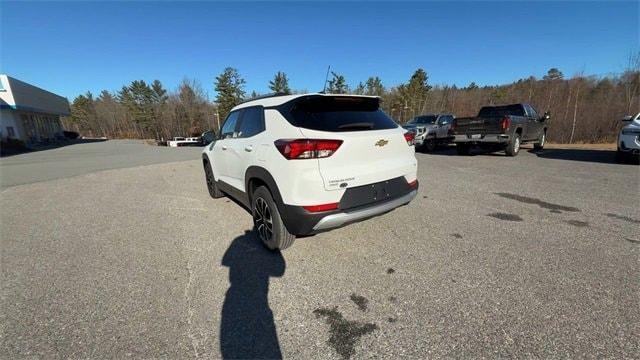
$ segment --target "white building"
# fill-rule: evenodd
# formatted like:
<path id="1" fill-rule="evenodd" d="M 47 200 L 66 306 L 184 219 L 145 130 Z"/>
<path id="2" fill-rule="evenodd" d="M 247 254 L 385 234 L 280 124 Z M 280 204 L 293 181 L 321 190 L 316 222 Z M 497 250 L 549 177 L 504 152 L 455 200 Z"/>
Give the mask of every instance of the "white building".
<path id="1" fill-rule="evenodd" d="M 3 140 L 10 138 L 22 140 L 28 145 L 33 145 L 62 136 L 63 129 L 60 117 L 70 114 L 68 99 L 5 75 L 0 74 L 0 136 Z"/>

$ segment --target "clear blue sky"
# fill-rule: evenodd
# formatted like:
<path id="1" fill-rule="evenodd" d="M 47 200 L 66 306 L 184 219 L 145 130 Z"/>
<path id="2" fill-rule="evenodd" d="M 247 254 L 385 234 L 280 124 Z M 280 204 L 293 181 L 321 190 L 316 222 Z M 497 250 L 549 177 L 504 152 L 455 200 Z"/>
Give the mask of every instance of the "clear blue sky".
<path id="1" fill-rule="evenodd" d="M 293 89 L 321 90 L 328 64 L 345 76 L 352 87 L 372 75 L 378 75 L 386 86 L 396 85 L 407 80 L 415 69 L 422 67 L 429 73 L 431 83 L 465 85 L 473 81 L 481 85 L 506 83 L 531 75 L 540 77 L 551 67 L 557 67 L 569 76 L 578 72 L 601 75 L 622 72 L 632 51 L 639 51 L 639 2 L 576 2 L 334 3 L 275 3 L 93 2 L 43 3 L 1 1 L 0 71 L 70 98 L 87 91 L 116 90 L 136 79 L 160 79 L 167 88 L 174 89 L 183 77 L 196 78 L 213 99 L 213 79 L 227 66 L 236 67 L 247 81 L 246 91 L 268 92 L 267 83 L 278 69 L 287 72 Z"/>

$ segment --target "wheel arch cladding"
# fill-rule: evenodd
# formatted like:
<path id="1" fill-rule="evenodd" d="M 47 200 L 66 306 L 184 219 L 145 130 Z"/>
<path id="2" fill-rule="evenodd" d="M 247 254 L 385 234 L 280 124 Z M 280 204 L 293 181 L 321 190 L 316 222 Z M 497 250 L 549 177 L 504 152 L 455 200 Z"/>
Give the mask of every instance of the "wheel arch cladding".
<path id="1" fill-rule="evenodd" d="M 516 128 L 516 129 L 515 133 L 521 136 L 522 136 L 522 132 L 523 132 L 521 127 L 520 127 Z"/>
<path id="2" fill-rule="evenodd" d="M 246 170 L 245 177 L 245 188 L 250 204 L 252 200 L 251 196 L 253 192 L 258 186 L 263 185 L 267 187 L 280 211 L 283 204 L 282 198 L 275 181 L 270 173 L 264 168 L 256 166 L 251 166 Z"/>

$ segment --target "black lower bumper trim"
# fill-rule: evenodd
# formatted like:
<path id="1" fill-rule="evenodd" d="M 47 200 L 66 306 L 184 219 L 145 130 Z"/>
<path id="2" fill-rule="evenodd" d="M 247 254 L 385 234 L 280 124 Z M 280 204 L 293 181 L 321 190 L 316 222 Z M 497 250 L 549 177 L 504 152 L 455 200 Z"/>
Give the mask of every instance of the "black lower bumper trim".
<path id="1" fill-rule="evenodd" d="M 404 177 L 400 177 L 394 179 L 347 189 L 340 202 L 338 210 L 334 210 L 315 213 L 308 212 L 301 206 L 283 204 L 279 207 L 284 224 L 289 232 L 298 236 L 314 234 L 319 231 L 314 231 L 314 226 L 323 218 L 327 216 L 343 212 L 349 212 L 356 211 L 376 206 L 402 197 L 417 189 L 417 183 L 414 188 L 409 185 Z"/>

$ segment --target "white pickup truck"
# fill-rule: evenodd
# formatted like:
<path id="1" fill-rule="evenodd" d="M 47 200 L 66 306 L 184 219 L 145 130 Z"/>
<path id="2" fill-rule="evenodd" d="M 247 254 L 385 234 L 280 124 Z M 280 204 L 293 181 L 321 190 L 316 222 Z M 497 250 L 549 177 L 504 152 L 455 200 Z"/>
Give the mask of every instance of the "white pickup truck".
<path id="1" fill-rule="evenodd" d="M 634 116 L 627 116 L 622 119 L 625 125 L 623 127 L 620 131 L 617 142 L 617 157 L 619 161 L 631 160 L 640 161 L 640 113 L 638 113 Z"/>
<path id="2" fill-rule="evenodd" d="M 199 137 L 175 137 L 171 140 L 167 141 L 167 146 L 172 147 L 193 146 L 199 146 L 201 142 Z"/>

